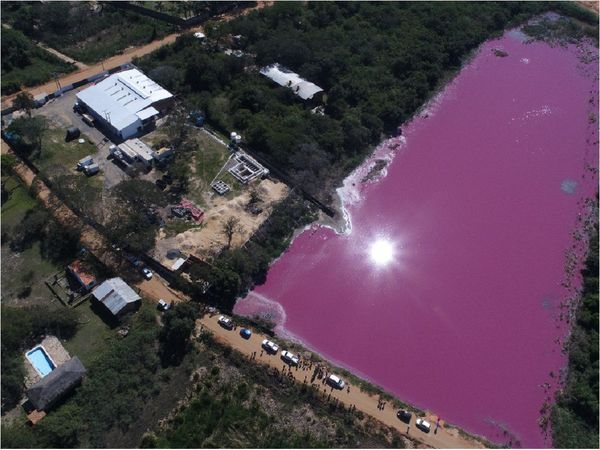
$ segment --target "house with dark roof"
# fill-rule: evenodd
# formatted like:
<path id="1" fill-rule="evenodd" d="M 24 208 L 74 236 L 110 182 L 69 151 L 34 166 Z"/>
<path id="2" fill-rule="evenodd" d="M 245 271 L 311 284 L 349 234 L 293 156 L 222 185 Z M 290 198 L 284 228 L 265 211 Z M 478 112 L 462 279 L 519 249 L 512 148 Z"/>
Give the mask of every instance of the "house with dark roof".
<path id="1" fill-rule="evenodd" d="M 86 372 L 85 368 L 78 357 L 74 357 L 59 366 L 28 389 L 26 393 L 29 403 L 38 411 L 46 411 L 80 384 Z"/>
<path id="2" fill-rule="evenodd" d="M 97 287 L 92 293 L 94 298 L 101 303 L 115 316 L 117 316 L 126 312 L 135 310 L 139 308 L 141 304 L 141 297 L 128 285 L 119 277 L 107 280 Z"/>

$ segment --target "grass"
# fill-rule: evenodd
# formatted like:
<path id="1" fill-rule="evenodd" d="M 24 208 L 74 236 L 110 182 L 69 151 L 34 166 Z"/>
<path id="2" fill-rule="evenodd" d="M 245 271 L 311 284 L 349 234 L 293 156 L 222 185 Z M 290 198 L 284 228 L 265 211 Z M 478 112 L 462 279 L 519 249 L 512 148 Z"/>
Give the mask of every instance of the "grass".
<path id="1" fill-rule="evenodd" d="M 164 228 L 164 230 L 168 237 L 174 236 L 178 234 L 182 233 L 188 230 L 201 227 L 202 226 L 195 223 L 195 222 L 177 219 L 173 220 L 167 222 Z"/>
<path id="2" fill-rule="evenodd" d="M 13 252 L 7 241 L 11 239 L 11 234 L 23 219 L 27 212 L 31 210 L 37 205 L 37 201 L 31 196 L 22 184 L 13 176 L 4 176 L 5 187 L 10 193 L 8 200 L 1 206 L 2 230 L 3 239 L 1 253 L 3 262 L 1 275 L 3 300 L 15 301 L 25 303 L 45 303 L 54 299 L 44 283 L 45 278 L 60 269 L 48 260 L 42 258 L 39 241 L 34 242 L 30 247 L 19 253 Z M 28 288 L 32 288 L 28 295 L 23 295 Z"/>
<path id="3" fill-rule="evenodd" d="M 21 222 L 27 211 L 33 208 L 37 202 L 28 192 L 15 176 L 7 176 L 2 178 L 2 180 L 5 184 L 5 189 L 10 192 L 10 198 L 1 206 L 1 225 L 2 233 L 9 232 L 9 230 Z"/>
<path id="4" fill-rule="evenodd" d="M 74 170 L 78 161 L 87 155 L 94 154 L 98 151 L 95 145 L 91 143 L 87 137 L 82 134 L 80 138 L 85 139 L 86 143 L 80 144 L 77 139 L 69 142 L 65 142 L 65 136 L 66 130 L 60 129 L 49 129 L 44 132 L 42 143 L 42 149 L 35 161 L 40 170 L 51 173 L 57 166 L 63 166 L 68 170 Z"/>
<path id="5" fill-rule="evenodd" d="M 76 309 L 80 315 L 81 325 L 75 336 L 63 344 L 72 356 L 77 355 L 85 366 L 89 365 L 94 361 L 105 346 L 110 345 L 110 341 L 115 338 L 115 331 L 110 328 L 92 309 L 90 300 L 81 305 Z"/>

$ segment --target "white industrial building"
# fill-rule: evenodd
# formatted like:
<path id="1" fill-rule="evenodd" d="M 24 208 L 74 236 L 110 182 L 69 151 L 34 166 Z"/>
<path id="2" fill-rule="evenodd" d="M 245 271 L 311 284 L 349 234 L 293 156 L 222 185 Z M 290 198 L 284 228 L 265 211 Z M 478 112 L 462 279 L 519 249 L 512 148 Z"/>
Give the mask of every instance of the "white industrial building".
<path id="1" fill-rule="evenodd" d="M 295 73 L 276 63 L 265 67 L 260 70 L 260 73 L 275 82 L 281 86 L 290 88 L 298 96 L 304 100 L 311 100 L 316 94 L 322 95 L 323 89 L 313 83 L 305 80 Z"/>
<path id="2" fill-rule="evenodd" d="M 113 133 L 123 139 L 133 136 L 152 126 L 156 117 L 162 109 L 166 108 L 173 98 L 172 94 L 150 79 L 137 69 L 131 69 L 111 75 L 94 85 L 76 94 L 78 103 Z"/>

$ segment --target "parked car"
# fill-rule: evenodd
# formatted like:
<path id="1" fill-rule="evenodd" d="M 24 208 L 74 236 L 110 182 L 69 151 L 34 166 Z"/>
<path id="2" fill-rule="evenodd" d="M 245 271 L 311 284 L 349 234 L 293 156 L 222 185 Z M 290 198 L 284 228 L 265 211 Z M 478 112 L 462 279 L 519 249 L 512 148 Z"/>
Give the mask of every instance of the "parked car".
<path id="1" fill-rule="evenodd" d="M 266 340 L 263 340 L 261 345 L 265 350 L 268 353 L 272 354 L 276 354 L 279 350 L 279 346 L 273 342 L 269 340 L 265 339 Z"/>
<path id="2" fill-rule="evenodd" d="M 336 375 L 332 374 L 328 376 L 327 380 L 327 384 L 336 389 L 343 389 L 345 385 L 345 382 L 340 378 Z"/>
<path id="3" fill-rule="evenodd" d="M 431 428 L 431 424 L 423 419 L 422 418 L 418 418 L 416 421 L 416 427 L 420 429 L 422 431 L 426 433 L 429 433 Z"/>
<path id="4" fill-rule="evenodd" d="M 90 165 L 94 163 L 92 156 L 90 155 L 87 156 L 79 160 L 77 164 L 77 170 L 84 170 L 85 167 Z"/>
<path id="5" fill-rule="evenodd" d="M 240 334 L 244 339 L 248 339 L 251 337 L 252 333 L 249 329 L 243 328 L 240 330 Z"/>
<path id="6" fill-rule="evenodd" d="M 148 280 L 149 280 L 153 278 L 153 272 L 148 268 L 144 267 L 143 269 L 142 267 L 142 274 L 143 274 L 145 279 Z"/>
<path id="7" fill-rule="evenodd" d="M 299 358 L 292 353 L 286 350 L 285 350 L 281 352 L 281 359 L 285 362 L 290 365 L 297 366 L 299 362 Z"/>
<path id="8" fill-rule="evenodd" d="M 90 176 L 96 174 L 100 171 L 99 165 L 95 163 L 91 163 L 83 168 L 83 170 L 86 176 Z"/>
<path id="9" fill-rule="evenodd" d="M 225 316 L 220 316 L 218 320 L 219 325 L 228 330 L 232 330 L 234 327 L 234 325 L 232 319 Z"/>
<path id="10" fill-rule="evenodd" d="M 169 308 L 170 310 L 170 304 L 165 301 L 166 300 L 161 299 L 158 301 L 157 308 L 162 311 L 167 311 Z"/>
<path id="11" fill-rule="evenodd" d="M 412 413 L 411 413 L 408 411 L 404 410 L 400 410 L 399 412 L 398 410 L 397 416 L 400 420 L 408 424 L 410 421 L 412 417 Z"/>

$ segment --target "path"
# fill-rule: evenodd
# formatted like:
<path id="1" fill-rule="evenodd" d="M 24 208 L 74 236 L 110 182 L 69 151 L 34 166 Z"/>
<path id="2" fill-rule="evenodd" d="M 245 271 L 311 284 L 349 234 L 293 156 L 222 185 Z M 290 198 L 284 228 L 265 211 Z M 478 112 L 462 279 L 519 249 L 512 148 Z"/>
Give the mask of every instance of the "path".
<path id="1" fill-rule="evenodd" d="M 112 250 L 107 239 L 93 227 L 82 223 L 81 219 L 66 205 L 57 197 L 43 181 L 39 180 L 31 169 L 20 161 L 11 168 L 28 189 L 35 183 L 35 189 L 36 197 L 61 225 L 72 226 L 76 224 L 81 226 L 80 243 L 107 267 L 125 278 L 124 274 L 131 273 L 132 268 L 128 264 L 120 255 Z M 153 279 L 149 281 L 143 280 L 133 284 L 143 292 L 144 297 L 156 301 L 162 298 L 169 302 L 174 302 L 190 300 L 184 294 L 169 287 L 167 282 L 155 273 Z M 14 154 L 8 145 L 2 139 L 2 154 Z"/>
<path id="2" fill-rule="evenodd" d="M 95 75 L 103 71 L 112 69 L 126 63 L 130 63 L 133 59 L 143 56 L 165 45 L 172 44 L 181 34 L 199 31 L 203 31 L 203 27 L 199 26 L 168 35 L 161 39 L 142 46 L 134 47 L 130 47 L 124 50 L 122 54 L 116 55 L 95 64 L 65 75 L 57 79 L 61 86 L 67 86 L 81 80 Z M 57 90 L 57 82 L 53 80 L 39 86 L 23 89 L 35 96 L 41 93 L 50 93 Z M 257 2 L 256 7 L 244 9 L 233 14 L 229 14 L 218 16 L 215 20 L 229 21 L 239 16 L 247 14 L 253 10 L 262 8 L 268 6 L 269 2 Z M 12 106 L 12 102 L 19 92 L 7 96 L 3 96 L 1 100 L 1 105 L 2 109 Z"/>
<path id="3" fill-rule="evenodd" d="M 37 46 L 54 55 L 65 62 L 73 64 L 79 69 L 82 70 L 88 68 L 89 66 L 81 62 L 77 61 L 70 57 L 52 48 L 51 48 L 40 42 L 34 42 Z"/>
<path id="4" fill-rule="evenodd" d="M 482 443 L 473 438 L 467 438 L 461 435 L 456 428 L 443 428 L 444 422 L 440 421 L 440 428 L 434 433 L 437 416 L 428 413 L 426 419 L 432 424 L 432 431 L 427 434 L 416 428 L 415 423 L 416 418 L 414 413 L 409 426 L 399 420 L 396 415 L 397 411 L 388 403 L 382 411 L 378 407 L 378 397 L 361 391 L 358 386 L 350 385 L 350 390 L 333 391 L 316 378 L 315 382 L 321 394 L 329 394 L 347 407 L 354 404 L 356 409 L 399 431 L 403 435 L 411 439 L 433 448 L 486 448 Z M 228 331 L 218 325 L 218 315 L 211 316 L 207 315 L 197 321 L 197 329 L 205 328 L 211 331 L 217 340 L 234 348 L 249 358 L 256 352 L 255 361 L 281 371 L 285 365 L 278 355 L 261 354 L 261 341 L 270 337 L 255 333 L 247 340 L 243 339 L 237 331 Z M 296 368 L 290 371 L 297 382 L 303 383 L 305 378 L 310 382 L 312 370 Z"/>

